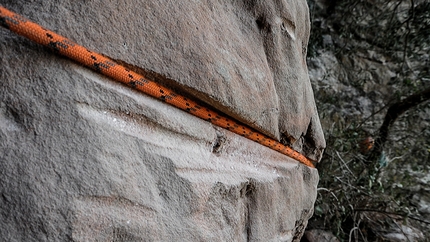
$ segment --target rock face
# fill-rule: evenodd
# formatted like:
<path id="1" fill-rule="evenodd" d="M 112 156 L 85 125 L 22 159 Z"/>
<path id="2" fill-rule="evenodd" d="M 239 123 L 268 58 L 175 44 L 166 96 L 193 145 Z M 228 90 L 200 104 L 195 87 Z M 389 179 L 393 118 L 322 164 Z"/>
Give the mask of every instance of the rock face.
<path id="1" fill-rule="evenodd" d="M 7 241 L 299 241 L 313 209 L 318 179 L 317 171 L 275 152 L 144 95 L 101 76 L 20 37 L 5 29 L 0 29 L 0 191 L 0 237 Z M 188 1 L 88 1 L 84 2 L 35 0 L 31 2 L 2 1 L 2 5 L 89 48 L 129 65 L 142 72 L 155 72 L 157 80 L 180 92 L 194 97 L 275 138 L 281 138 L 313 160 L 319 160 L 325 144 L 307 74 L 305 58 L 309 29 L 309 19 L 306 1 Z"/>

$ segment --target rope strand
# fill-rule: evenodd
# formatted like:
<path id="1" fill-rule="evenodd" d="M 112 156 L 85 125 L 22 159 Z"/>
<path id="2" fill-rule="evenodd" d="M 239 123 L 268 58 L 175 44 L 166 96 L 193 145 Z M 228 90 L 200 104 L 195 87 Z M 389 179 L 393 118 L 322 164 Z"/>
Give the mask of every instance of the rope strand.
<path id="1" fill-rule="evenodd" d="M 55 52 L 71 59 L 79 63 L 115 80 L 123 83 L 148 95 L 174 106 L 218 126 L 240 135 L 292 158 L 310 167 L 315 167 L 309 159 L 300 153 L 263 134 L 233 120 L 219 113 L 201 105 L 168 89 L 149 79 L 118 64 L 112 60 L 102 55 L 89 50 L 64 37 L 44 28 L 37 24 L 30 21 L 23 17 L 0 6 L 0 25 L 39 44 L 49 47 Z"/>

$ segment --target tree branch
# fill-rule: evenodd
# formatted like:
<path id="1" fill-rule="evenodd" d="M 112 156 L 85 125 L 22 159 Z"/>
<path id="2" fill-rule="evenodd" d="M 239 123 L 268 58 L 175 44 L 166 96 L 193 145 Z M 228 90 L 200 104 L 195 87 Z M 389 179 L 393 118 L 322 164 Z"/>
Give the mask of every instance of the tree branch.
<path id="1" fill-rule="evenodd" d="M 393 104 L 389 107 L 386 115 L 384 121 L 379 130 L 379 135 L 375 141 L 375 145 L 372 151 L 369 156 L 369 161 L 375 161 L 375 159 L 379 158 L 383 150 L 388 137 L 389 130 L 394 122 L 395 122 L 397 118 L 410 109 L 430 99 L 430 87 L 422 91 L 409 96 L 403 100 Z"/>

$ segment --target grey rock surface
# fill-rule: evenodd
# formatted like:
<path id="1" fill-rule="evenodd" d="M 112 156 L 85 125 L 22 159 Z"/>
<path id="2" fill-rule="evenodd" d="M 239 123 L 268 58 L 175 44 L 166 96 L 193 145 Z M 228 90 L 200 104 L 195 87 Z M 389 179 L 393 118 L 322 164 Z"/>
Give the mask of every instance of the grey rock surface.
<path id="1" fill-rule="evenodd" d="M 109 2 L 98 0 L 77 3 L 73 1 L 46 1 L 38 0 L 32 2 L 2 1 L 4 5 L 34 21 L 91 49 L 113 58 L 164 76 L 168 85 L 178 90 L 192 95 L 225 113 L 275 138 L 284 137 L 286 141 L 313 160 L 319 160 L 325 143 L 316 108 L 306 66 L 306 50 L 309 36 L 310 26 L 307 4 L 305 0 L 273 1 L 195 1 L 179 2 L 167 0 L 157 1 L 141 1 L 129 0 L 118 2 Z"/>
<path id="2" fill-rule="evenodd" d="M 0 175 L 0 237 L 6 241 L 299 241 L 313 210 L 318 180 L 317 171 L 300 164 L 296 161 L 208 123 L 101 76 L 20 37 L 4 29 L 0 29 Z M 181 92 L 189 94 L 274 137 L 285 136 L 292 145 L 317 161 L 325 145 L 308 78 L 304 56 L 308 35 L 308 17 L 306 1 L 268 2 L 217 2 L 195 1 L 186 3 L 171 1 L 94 1 L 82 2 L 62 1 L 34 1 L 30 2 L 0 1 L 2 5 L 87 47 L 134 66 L 163 75 L 162 81 Z"/>

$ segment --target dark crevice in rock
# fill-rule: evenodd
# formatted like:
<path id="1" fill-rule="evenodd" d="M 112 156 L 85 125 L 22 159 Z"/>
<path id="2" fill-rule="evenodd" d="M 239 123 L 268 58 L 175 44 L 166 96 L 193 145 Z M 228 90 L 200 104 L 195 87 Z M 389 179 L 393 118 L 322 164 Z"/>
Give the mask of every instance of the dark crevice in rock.
<path id="1" fill-rule="evenodd" d="M 283 133 L 282 135 L 281 133 L 281 143 L 287 146 L 291 146 L 290 147 L 295 143 L 297 139 L 296 139 L 292 136 L 288 135 L 287 133 Z"/>
<path id="2" fill-rule="evenodd" d="M 301 214 L 300 218 L 295 223 L 294 235 L 292 241 L 295 242 L 299 242 L 302 237 L 307 225 L 309 211 L 306 209 L 304 209 Z"/>
<path id="3" fill-rule="evenodd" d="M 269 23 L 267 21 L 265 17 L 263 16 L 259 17 L 258 17 L 256 21 L 257 26 L 259 30 L 263 30 L 269 32 L 271 28 Z"/>
<path id="4" fill-rule="evenodd" d="M 314 131 L 312 125 L 313 127 L 313 123 L 311 122 L 310 122 L 306 132 L 307 133 L 302 136 L 303 140 L 303 145 L 302 150 L 303 148 L 303 153 L 308 154 L 306 155 L 311 156 L 310 158 L 314 159 L 315 154 L 313 153 L 317 152 L 314 150 L 318 149 L 317 145 L 315 141 L 315 137 L 313 137 Z"/>
<path id="5" fill-rule="evenodd" d="M 212 153 L 217 154 L 215 155 L 220 155 L 223 149 L 224 145 L 226 141 L 226 138 L 224 133 L 220 128 L 216 128 L 216 133 L 217 137 L 213 144 L 212 149 Z"/>
<path id="6" fill-rule="evenodd" d="M 249 181 L 240 191 L 241 197 L 244 197 L 244 201 L 246 205 L 246 208 L 244 216 L 245 220 L 244 224 L 245 224 L 244 228 L 245 228 L 246 241 L 250 241 L 252 238 L 252 227 L 251 220 L 252 222 L 251 214 L 252 208 L 255 203 L 254 198 L 254 192 L 256 188 L 254 183 L 253 181 Z"/>

